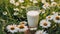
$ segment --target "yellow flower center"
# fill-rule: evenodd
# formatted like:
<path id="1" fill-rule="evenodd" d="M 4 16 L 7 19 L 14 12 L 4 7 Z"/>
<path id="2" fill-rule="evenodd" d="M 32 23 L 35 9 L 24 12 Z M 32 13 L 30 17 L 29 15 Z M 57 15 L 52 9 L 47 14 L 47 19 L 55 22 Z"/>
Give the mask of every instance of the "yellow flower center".
<path id="1" fill-rule="evenodd" d="M 54 3 L 53 5 L 55 5 Z"/>
<path id="2" fill-rule="evenodd" d="M 20 25 L 19 28 L 22 29 L 24 28 L 24 25 Z"/>
<path id="3" fill-rule="evenodd" d="M 56 16 L 56 20 L 60 20 L 60 17 L 58 16 Z"/>
<path id="4" fill-rule="evenodd" d="M 42 25 L 47 26 L 47 23 L 46 22 Z"/>
<path id="5" fill-rule="evenodd" d="M 49 15 L 48 18 L 51 18 Z"/>
<path id="6" fill-rule="evenodd" d="M 13 26 L 9 29 L 14 30 L 15 28 Z"/>

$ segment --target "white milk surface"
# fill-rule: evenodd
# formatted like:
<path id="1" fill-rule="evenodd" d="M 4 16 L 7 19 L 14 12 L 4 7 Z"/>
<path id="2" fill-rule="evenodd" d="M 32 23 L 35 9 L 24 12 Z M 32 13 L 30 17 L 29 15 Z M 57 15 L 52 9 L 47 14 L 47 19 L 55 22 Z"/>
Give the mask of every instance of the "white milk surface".
<path id="1" fill-rule="evenodd" d="M 28 23 L 29 27 L 37 27 L 39 19 L 39 12 L 37 11 L 28 11 L 27 14 Z"/>

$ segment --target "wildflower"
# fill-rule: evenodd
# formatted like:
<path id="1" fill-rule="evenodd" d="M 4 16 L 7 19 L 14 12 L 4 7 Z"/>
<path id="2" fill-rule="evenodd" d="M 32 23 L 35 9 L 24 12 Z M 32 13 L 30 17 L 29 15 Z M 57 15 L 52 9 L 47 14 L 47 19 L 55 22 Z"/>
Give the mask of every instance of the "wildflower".
<path id="1" fill-rule="evenodd" d="M 18 12 L 14 12 L 14 15 L 18 15 L 19 13 Z"/>
<path id="2" fill-rule="evenodd" d="M 42 7 L 45 9 L 50 9 L 49 6 L 50 8 L 50 4 L 49 3 L 45 3 Z"/>
<path id="3" fill-rule="evenodd" d="M 38 1 L 37 0 L 33 0 L 33 3 L 38 3 Z"/>
<path id="4" fill-rule="evenodd" d="M 53 22 L 60 23 L 60 16 L 58 15 L 59 16 L 55 16 L 53 20 L 55 21 Z"/>
<path id="5" fill-rule="evenodd" d="M 8 31 L 9 32 L 13 33 L 18 32 L 18 27 L 17 29 L 16 25 L 9 25 L 6 27 Z"/>
<path id="6" fill-rule="evenodd" d="M 13 5 L 18 6 L 19 6 L 19 2 L 17 2 Z"/>
<path id="7" fill-rule="evenodd" d="M 53 7 L 57 6 L 57 3 L 56 2 L 52 2 L 51 5 Z"/>
<path id="8" fill-rule="evenodd" d="M 24 0 L 19 0 L 20 3 L 24 3 Z"/>
<path id="9" fill-rule="evenodd" d="M 52 20 L 53 19 L 53 15 L 50 15 L 45 18 L 48 20 Z"/>
<path id="10" fill-rule="evenodd" d="M 10 3 L 13 4 L 15 3 L 15 0 L 10 0 Z"/>
<path id="11" fill-rule="evenodd" d="M 19 27 L 18 28 L 19 32 L 23 32 L 29 29 L 28 28 L 28 27 L 22 24 L 17 26 Z"/>
<path id="12" fill-rule="evenodd" d="M 26 21 L 22 21 L 22 22 L 19 23 L 21 24 L 25 24 L 26 26 L 27 22 Z"/>
<path id="13" fill-rule="evenodd" d="M 40 23 L 40 26 L 44 27 L 42 28 L 47 28 L 51 26 L 51 23 L 50 22 L 46 20 L 42 20 Z"/>
<path id="14" fill-rule="evenodd" d="M 46 3 L 46 0 L 43 0 L 40 2 L 45 3 Z"/>
<path id="15" fill-rule="evenodd" d="M 7 15 L 7 14 L 6 10 L 4 13 L 3 11 L 3 15 Z"/>
<path id="16" fill-rule="evenodd" d="M 19 9 L 18 8 L 14 8 L 14 11 L 19 11 Z"/>

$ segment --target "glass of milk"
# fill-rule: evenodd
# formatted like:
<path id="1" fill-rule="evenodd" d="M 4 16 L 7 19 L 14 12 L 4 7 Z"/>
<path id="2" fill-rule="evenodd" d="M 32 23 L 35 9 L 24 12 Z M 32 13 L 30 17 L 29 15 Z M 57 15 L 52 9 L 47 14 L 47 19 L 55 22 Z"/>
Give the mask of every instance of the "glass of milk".
<path id="1" fill-rule="evenodd" d="M 31 7 L 27 8 L 27 18 L 29 27 L 37 27 L 38 26 L 39 16 L 39 12 L 40 14 L 39 10 L 41 10 L 37 7 Z"/>

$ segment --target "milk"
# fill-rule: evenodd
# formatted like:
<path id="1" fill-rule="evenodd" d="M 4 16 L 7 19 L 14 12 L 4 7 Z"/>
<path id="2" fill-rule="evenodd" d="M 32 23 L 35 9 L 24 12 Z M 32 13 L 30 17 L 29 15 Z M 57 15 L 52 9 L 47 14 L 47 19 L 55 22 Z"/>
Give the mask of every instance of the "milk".
<path id="1" fill-rule="evenodd" d="M 27 18 L 29 27 L 37 27 L 39 19 L 39 12 L 37 11 L 28 11 L 27 14 Z"/>

